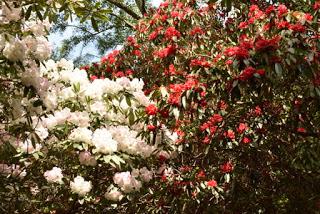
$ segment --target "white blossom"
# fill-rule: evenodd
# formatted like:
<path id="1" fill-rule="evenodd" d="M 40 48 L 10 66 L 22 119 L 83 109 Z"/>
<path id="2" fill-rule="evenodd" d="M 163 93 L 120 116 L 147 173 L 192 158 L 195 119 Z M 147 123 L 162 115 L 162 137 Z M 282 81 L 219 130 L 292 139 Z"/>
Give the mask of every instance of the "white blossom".
<path id="1" fill-rule="evenodd" d="M 83 196 L 90 192 L 92 188 L 91 181 L 85 181 L 83 177 L 79 176 L 77 176 L 76 178 L 75 176 L 73 183 L 71 180 L 70 185 L 70 187 L 72 192 L 81 195 L 79 196 Z"/>
<path id="2" fill-rule="evenodd" d="M 44 176 L 49 183 L 62 183 L 62 180 L 63 176 L 62 171 L 61 169 L 57 167 L 53 167 L 52 169 L 45 172 L 44 175 Z"/>

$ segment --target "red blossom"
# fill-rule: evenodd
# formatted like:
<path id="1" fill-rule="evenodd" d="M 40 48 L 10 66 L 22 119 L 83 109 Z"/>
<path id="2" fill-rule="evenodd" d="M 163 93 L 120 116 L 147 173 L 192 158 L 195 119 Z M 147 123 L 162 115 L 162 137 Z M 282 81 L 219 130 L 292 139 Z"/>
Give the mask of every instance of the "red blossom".
<path id="1" fill-rule="evenodd" d="M 223 134 L 225 135 L 225 136 L 232 140 L 236 139 L 235 138 L 235 134 L 233 130 L 229 130 Z"/>
<path id="2" fill-rule="evenodd" d="M 248 27 L 248 23 L 246 22 L 240 22 L 239 27 L 238 25 L 239 29 L 244 29 Z"/>
<path id="3" fill-rule="evenodd" d="M 256 71 L 256 69 L 250 66 L 250 67 L 245 68 L 241 73 L 238 78 L 243 81 L 245 81 L 253 77 L 253 75 Z"/>
<path id="4" fill-rule="evenodd" d="M 240 123 L 237 129 L 237 131 L 240 135 L 241 134 L 248 129 L 248 125 L 245 123 Z"/>
<path id="5" fill-rule="evenodd" d="M 297 24 L 289 25 L 289 29 L 293 31 L 302 33 L 306 31 L 306 27 L 299 23 L 295 23 Z"/>
<path id="6" fill-rule="evenodd" d="M 222 173 L 228 173 L 232 172 L 234 167 L 233 168 L 233 164 L 229 161 L 220 166 L 220 171 L 221 169 Z"/>
<path id="7" fill-rule="evenodd" d="M 280 4 L 277 9 L 278 11 L 278 16 L 280 17 L 287 13 L 288 11 L 287 7 L 285 5 L 281 4 Z"/>
<path id="8" fill-rule="evenodd" d="M 165 33 L 165 37 L 170 40 L 174 38 L 172 37 L 176 37 L 177 38 L 181 36 L 181 34 L 177 29 L 176 31 L 175 27 L 171 27 L 167 28 L 167 29 Z"/>
<path id="9" fill-rule="evenodd" d="M 217 186 L 217 182 L 214 180 L 210 180 L 207 182 L 207 186 L 212 187 L 216 187 Z"/>
<path id="10" fill-rule="evenodd" d="M 278 44 L 281 39 L 281 37 L 279 36 L 275 36 L 274 38 L 270 39 L 259 38 L 255 43 L 255 47 L 256 51 L 259 51 L 274 50 L 278 48 Z"/>
<path id="11" fill-rule="evenodd" d="M 149 35 L 148 39 L 150 40 L 154 40 L 158 35 L 158 31 L 154 31 Z"/>
<path id="12" fill-rule="evenodd" d="M 306 129 L 302 127 L 298 127 L 297 130 L 297 132 L 302 133 L 306 133 Z"/>
<path id="13" fill-rule="evenodd" d="M 149 115 L 155 115 L 157 113 L 158 109 L 154 104 L 152 104 L 148 105 L 145 109 L 145 112 Z"/>
<path id="14" fill-rule="evenodd" d="M 248 50 L 242 47 L 230 47 L 225 49 L 224 54 L 229 57 L 235 57 L 240 59 L 247 58 L 249 57 L 249 53 Z"/>
<path id="15" fill-rule="evenodd" d="M 248 144 L 252 142 L 252 140 L 250 138 L 246 137 L 245 136 L 242 140 L 243 145 L 244 144 Z"/>
<path id="16" fill-rule="evenodd" d="M 148 126 L 147 124 L 147 129 L 150 131 L 154 131 L 156 128 L 156 126 L 149 124 Z"/>

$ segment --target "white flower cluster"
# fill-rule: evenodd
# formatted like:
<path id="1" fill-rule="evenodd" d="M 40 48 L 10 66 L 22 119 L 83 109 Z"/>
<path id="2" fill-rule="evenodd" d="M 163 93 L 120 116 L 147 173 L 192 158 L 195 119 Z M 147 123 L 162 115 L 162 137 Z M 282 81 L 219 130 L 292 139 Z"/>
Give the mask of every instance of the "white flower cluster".
<path id="1" fill-rule="evenodd" d="M 128 193 L 135 191 L 139 191 L 142 186 L 142 182 L 140 180 L 144 181 L 145 182 L 149 182 L 153 177 L 153 172 L 148 170 L 146 167 L 144 167 L 139 170 L 140 169 L 133 169 L 131 173 L 129 171 L 125 172 L 116 173 L 113 178 L 114 183 L 118 185 L 121 189 L 123 192 Z M 119 195 L 118 193 L 114 193 L 114 194 Z"/>
<path id="2" fill-rule="evenodd" d="M 139 138 L 136 137 L 138 133 L 134 130 L 130 130 L 128 126 L 113 126 L 109 127 L 110 134 L 111 133 L 113 138 L 118 142 L 118 146 L 119 150 L 133 155 L 139 155 L 145 158 L 150 157 L 152 153 L 156 150 L 156 147 L 154 146 L 149 145 Z"/>
<path id="3" fill-rule="evenodd" d="M 81 196 L 83 196 L 87 194 L 87 193 L 91 191 L 92 187 L 91 181 L 85 181 L 83 177 L 79 176 L 77 176 L 76 178 L 75 176 L 73 183 L 71 180 L 70 185 L 70 187 L 72 192 L 77 194 Z"/>
<path id="4" fill-rule="evenodd" d="M 11 2 L 3 2 L 1 3 L 0 16 L 0 24 L 5 23 L 7 23 L 11 21 L 18 21 L 20 18 L 21 20 L 21 14 L 22 10 L 21 7 L 15 7 L 13 3 Z"/>
<path id="5" fill-rule="evenodd" d="M 53 167 L 52 169 L 45 172 L 44 175 L 44 176 L 49 183 L 62 183 L 62 180 L 63 176 L 62 171 L 61 169 L 57 167 Z"/>

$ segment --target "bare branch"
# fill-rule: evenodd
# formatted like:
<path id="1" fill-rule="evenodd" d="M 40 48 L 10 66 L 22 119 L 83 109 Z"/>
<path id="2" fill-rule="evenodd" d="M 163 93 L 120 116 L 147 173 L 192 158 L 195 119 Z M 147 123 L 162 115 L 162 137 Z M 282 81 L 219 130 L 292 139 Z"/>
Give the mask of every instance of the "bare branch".
<path id="1" fill-rule="evenodd" d="M 113 5 L 117 7 L 122 10 L 135 19 L 138 20 L 142 18 L 140 15 L 136 13 L 127 6 L 123 4 L 117 0 L 106 0 L 104 1 L 108 2 Z"/>

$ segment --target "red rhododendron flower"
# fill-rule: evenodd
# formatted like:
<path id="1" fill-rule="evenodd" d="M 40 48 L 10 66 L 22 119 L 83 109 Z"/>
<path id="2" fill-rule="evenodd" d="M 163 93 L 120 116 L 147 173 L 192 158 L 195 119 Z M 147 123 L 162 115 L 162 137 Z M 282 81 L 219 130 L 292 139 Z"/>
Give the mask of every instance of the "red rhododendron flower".
<path id="1" fill-rule="evenodd" d="M 93 81 L 98 78 L 97 76 L 93 75 L 91 77 L 90 75 L 90 80 Z"/>
<path id="2" fill-rule="evenodd" d="M 148 39 L 150 40 L 154 40 L 158 35 L 158 31 L 154 31 L 149 35 Z"/>
<path id="3" fill-rule="evenodd" d="M 246 123 L 240 123 L 237 129 L 237 131 L 240 135 L 241 134 L 248 129 L 248 127 Z"/>
<path id="4" fill-rule="evenodd" d="M 226 131 L 224 135 L 230 139 L 232 140 L 235 139 L 235 134 L 233 130 L 228 130 L 227 133 Z"/>
<path id="5" fill-rule="evenodd" d="M 245 136 L 242 140 L 243 145 L 244 144 L 248 144 L 252 142 L 252 140 L 250 138 L 246 137 Z"/>
<path id="6" fill-rule="evenodd" d="M 239 27 L 238 25 L 239 29 L 244 29 L 248 27 L 248 23 L 246 22 L 240 22 Z"/>
<path id="7" fill-rule="evenodd" d="M 202 27 L 197 26 L 195 27 L 190 31 L 190 35 L 193 36 L 197 34 L 201 34 L 200 35 L 204 34 L 204 31 L 200 28 Z"/>
<path id="8" fill-rule="evenodd" d="M 290 24 L 288 23 L 290 22 L 285 21 L 281 21 L 279 22 L 278 22 L 276 26 L 277 26 L 278 29 L 284 29 L 288 28 Z"/>
<path id="9" fill-rule="evenodd" d="M 320 9 L 320 1 L 316 1 L 313 6 L 313 9 L 316 10 Z"/>
<path id="10" fill-rule="evenodd" d="M 271 39 L 267 39 L 261 38 L 257 39 L 257 41 L 255 43 L 255 47 L 256 51 L 257 51 L 274 50 L 278 48 L 278 44 L 281 38 L 280 36 L 277 36 Z"/>
<path id="11" fill-rule="evenodd" d="M 164 58 L 174 53 L 175 51 L 175 47 L 171 45 L 169 45 L 169 46 L 165 48 L 160 50 L 161 51 L 156 51 L 155 50 L 154 55 L 160 58 Z"/>
<path id="12" fill-rule="evenodd" d="M 228 47 L 230 48 L 226 48 L 224 52 L 225 55 L 231 57 L 235 57 L 240 59 L 244 58 L 248 58 L 249 57 L 249 53 L 248 50 L 242 47 Z"/>
<path id="13" fill-rule="evenodd" d="M 305 32 L 306 29 L 307 28 L 299 23 L 295 23 L 297 24 L 291 25 L 290 24 L 289 29 L 293 31 L 302 33 Z"/>
<path id="14" fill-rule="evenodd" d="M 229 161 L 220 166 L 220 170 L 224 173 L 229 173 L 234 170 L 232 169 L 234 168 L 232 163 Z"/>
<path id="15" fill-rule="evenodd" d="M 262 114 L 262 111 L 260 107 L 258 106 L 256 106 L 254 110 L 254 113 L 258 116 Z"/>
<path id="16" fill-rule="evenodd" d="M 223 117 L 222 116 L 218 114 L 214 114 L 210 119 L 211 122 L 215 124 L 223 121 Z"/>
<path id="17" fill-rule="evenodd" d="M 154 104 L 152 104 L 148 105 L 145 109 L 146 113 L 149 115 L 155 115 L 157 113 L 158 109 Z"/>
<path id="18" fill-rule="evenodd" d="M 156 126 L 149 124 L 148 126 L 147 124 L 147 129 L 150 131 L 154 131 L 156 128 Z"/>
<path id="19" fill-rule="evenodd" d="M 181 36 L 181 34 L 177 29 L 176 31 L 175 27 L 171 27 L 167 28 L 167 29 L 165 33 L 165 37 L 168 39 L 173 39 L 173 37 L 177 37 L 177 38 Z"/>
<path id="20" fill-rule="evenodd" d="M 210 144 L 211 140 L 207 135 L 202 141 L 203 144 Z"/>
<path id="21" fill-rule="evenodd" d="M 255 71 L 257 72 L 256 73 L 260 75 L 260 76 L 264 76 L 265 74 L 265 70 L 263 69 L 259 69 Z"/>
<path id="22" fill-rule="evenodd" d="M 306 133 L 306 129 L 302 127 L 298 127 L 300 128 L 297 128 L 297 132 L 302 133 Z"/>
<path id="23" fill-rule="evenodd" d="M 279 17 L 287 13 L 288 11 L 287 7 L 285 5 L 281 4 L 282 5 L 279 5 L 277 9 L 278 11 L 278 15 Z"/>
<path id="24" fill-rule="evenodd" d="M 257 71 L 252 67 L 251 66 L 246 68 L 241 72 L 240 76 L 239 74 L 239 79 L 243 81 L 247 80 L 253 77 L 253 74 Z"/>
<path id="25" fill-rule="evenodd" d="M 200 170 L 200 171 L 196 176 L 197 179 L 205 179 L 206 175 L 204 171 L 205 170 Z"/>
<path id="26" fill-rule="evenodd" d="M 207 186 L 212 187 L 216 187 L 217 186 L 217 182 L 215 180 L 211 180 L 207 182 Z"/>

